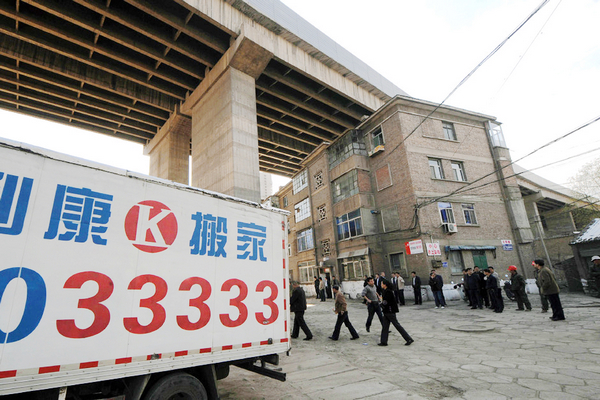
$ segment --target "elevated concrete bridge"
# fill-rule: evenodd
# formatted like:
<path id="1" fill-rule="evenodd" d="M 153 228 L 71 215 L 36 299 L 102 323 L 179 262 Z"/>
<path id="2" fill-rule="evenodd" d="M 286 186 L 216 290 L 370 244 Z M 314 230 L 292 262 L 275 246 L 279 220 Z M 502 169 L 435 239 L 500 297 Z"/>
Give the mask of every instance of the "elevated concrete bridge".
<path id="1" fill-rule="evenodd" d="M 277 0 L 0 0 L 0 108 L 58 122 L 144 144 L 151 161 L 150 174 L 187 184 L 190 153 L 192 157 L 192 185 L 258 201 L 259 196 L 258 170 L 289 176 L 300 170 L 299 163 L 321 143 L 333 141 L 396 94 L 405 94 L 306 22 Z"/>

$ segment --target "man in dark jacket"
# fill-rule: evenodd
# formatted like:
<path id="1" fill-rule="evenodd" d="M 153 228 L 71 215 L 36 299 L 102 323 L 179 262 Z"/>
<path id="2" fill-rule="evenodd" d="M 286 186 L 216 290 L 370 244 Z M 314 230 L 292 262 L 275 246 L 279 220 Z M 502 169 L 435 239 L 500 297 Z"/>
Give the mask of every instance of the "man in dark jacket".
<path id="1" fill-rule="evenodd" d="M 417 305 L 421 305 L 422 303 L 421 284 L 421 280 L 419 276 L 417 276 L 415 271 L 411 271 L 411 284 L 413 288 L 414 294 L 414 299 L 415 297 L 414 304 Z"/>
<path id="2" fill-rule="evenodd" d="M 434 297 L 436 308 L 442 307 L 442 309 L 446 307 L 445 299 L 443 295 L 443 280 L 441 276 L 436 274 L 435 270 L 432 270 L 430 275 L 429 284 L 431 288 Z"/>
<path id="3" fill-rule="evenodd" d="M 319 299 L 320 292 L 319 289 L 320 284 L 319 280 L 316 275 L 314 278 L 314 285 L 316 294 L 316 298 Z"/>
<path id="4" fill-rule="evenodd" d="M 565 320 L 563 309 L 560 301 L 559 294 L 560 290 L 553 273 L 549 268 L 545 267 L 545 262 L 541 259 L 536 259 L 534 262 L 534 266 L 539 272 L 538 277 L 540 284 L 540 289 L 542 293 L 548 297 L 548 300 L 553 311 L 553 316 L 548 318 L 554 321 L 558 321 Z"/>
<path id="5" fill-rule="evenodd" d="M 547 313 L 549 308 L 549 304 L 548 299 L 546 295 L 542 294 L 541 287 L 539 280 L 539 270 L 534 267 L 534 277 L 536 281 L 536 286 L 538 287 L 539 295 L 542 307 L 542 309 L 541 313 Z M 531 264 L 534 265 L 534 263 Z"/>
<path id="6" fill-rule="evenodd" d="M 305 293 L 302 287 L 300 287 L 298 281 L 293 281 L 292 284 L 293 289 L 290 301 L 290 311 L 294 313 L 294 318 L 293 329 L 291 335 L 292 338 L 297 338 L 299 334 L 299 330 L 302 329 L 306 336 L 305 340 L 311 340 L 313 336 L 304 319 L 304 314 L 307 307 Z"/>
<path id="7" fill-rule="evenodd" d="M 502 296 L 498 297 L 498 281 L 494 275 L 493 276 L 489 269 L 485 269 L 484 273 L 486 277 L 486 288 L 490 297 L 491 303 L 495 313 L 500 313 L 503 311 L 504 307 Z"/>
<path id="8" fill-rule="evenodd" d="M 489 296 L 488 295 L 486 287 L 486 282 L 484 278 L 485 276 L 478 266 L 476 266 L 475 265 L 473 274 L 478 276 L 479 280 L 480 290 L 480 296 L 482 300 L 482 305 L 485 304 L 486 308 L 490 306 Z"/>
<path id="9" fill-rule="evenodd" d="M 478 309 L 476 308 L 482 309 L 482 305 L 479 293 L 480 288 L 479 287 L 479 277 L 472 272 L 474 271 L 470 268 L 467 268 L 465 278 L 465 285 L 467 290 L 467 294 L 471 304 L 471 309 Z"/>
<path id="10" fill-rule="evenodd" d="M 525 280 L 517 271 L 517 267 L 513 265 L 508 267 L 508 270 L 511 274 L 511 290 L 515 296 L 517 303 L 518 308 L 515 310 L 519 311 L 523 311 L 525 306 L 527 311 L 531 311 L 532 307 L 529 300 L 525 290 L 526 286 Z"/>
<path id="11" fill-rule="evenodd" d="M 381 285 L 383 290 L 382 303 L 382 310 L 384 315 L 381 335 L 379 346 L 387 346 L 390 323 L 395 327 L 405 340 L 407 346 L 413 343 L 414 341 L 408 333 L 404 329 L 397 320 L 396 313 L 399 311 L 394 292 L 391 289 L 391 285 L 387 280 L 382 280 Z"/>

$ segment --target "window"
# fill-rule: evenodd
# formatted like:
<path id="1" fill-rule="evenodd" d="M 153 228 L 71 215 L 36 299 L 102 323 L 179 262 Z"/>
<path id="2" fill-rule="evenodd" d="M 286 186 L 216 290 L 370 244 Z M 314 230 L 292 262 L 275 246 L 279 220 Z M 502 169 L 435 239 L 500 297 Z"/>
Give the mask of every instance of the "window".
<path id="1" fill-rule="evenodd" d="M 325 220 L 327 217 L 326 209 L 326 205 L 322 205 L 317 208 L 318 216 L 318 222 Z"/>
<path id="2" fill-rule="evenodd" d="M 461 207 L 462 207 L 465 223 L 465 224 L 470 225 L 478 225 L 477 220 L 473 204 L 462 204 Z"/>
<path id="3" fill-rule="evenodd" d="M 309 198 L 307 198 L 302 201 L 298 203 L 294 206 L 295 212 L 295 219 L 296 223 L 301 221 L 311 216 L 310 209 Z"/>
<path id="4" fill-rule="evenodd" d="M 378 146 L 383 145 L 384 145 L 384 139 L 381 127 L 377 127 L 374 131 L 371 132 L 371 140 L 372 146 L 371 148 L 373 149 Z"/>
<path id="5" fill-rule="evenodd" d="M 288 205 L 288 199 L 287 197 L 283 197 L 283 207 L 287 207 Z"/>
<path id="6" fill-rule="evenodd" d="M 314 248 L 313 236 L 312 232 L 312 228 L 310 228 L 297 233 L 297 253 L 304 251 Z"/>
<path id="7" fill-rule="evenodd" d="M 429 159 L 429 165 L 431 172 L 431 178 L 434 179 L 444 179 L 444 174 L 443 172 L 441 160 L 437 159 Z"/>
<path id="8" fill-rule="evenodd" d="M 444 134 L 444 138 L 449 140 L 453 140 L 456 141 L 457 139 L 456 133 L 453 124 L 448 122 L 442 122 Z"/>
<path id="9" fill-rule="evenodd" d="M 360 211 L 359 209 L 352 212 L 348 213 L 336 218 L 338 240 L 342 240 L 362 235 L 363 234 L 362 225 L 362 221 Z"/>
<path id="10" fill-rule="evenodd" d="M 305 169 L 300 173 L 293 178 L 293 193 L 296 194 L 308 186 L 308 179 L 307 170 Z"/>
<path id="11" fill-rule="evenodd" d="M 443 202 L 438 202 L 438 206 L 441 217 L 443 223 L 455 223 L 452 206 L 451 203 Z"/>
<path id="12" fill-rule="evenodd" d="M 302 262 L 298 263 L 299 274 L 301 283 L 314 283 L 314 276 L 319 276 L 318 268 L 315 266 L 314 261 L 308 261 L 306 262 Z"/>
<path id="13" fill-rule="evenodd" d="M 369 260 L 367 255 L 364 256 L 345 258 L 341 261 L 341 268 L 344 273 L 344 279 L 349 280 L 353 280 L 357 279 L 360 280 L 364 279 L 364 275 L 372 276 L 372 271 Z"/>
<path id="14" fill-rule="evenodd" d="M 315 186 L 315 190 L 317 190 L 322 187 L 324 186 L 323 173 L 321 170 L 314 175 Z"/>
<path id="15" fill-rule="evenodd" d="M 501 126 L 497 124 L 490 121 L 489 124 L 489 134 L 491 137 L 492 143 L 494 147 L 507 147 Z"/>
<path id="16" fill-rule="evenodd" d="M 331 253 L 331 249 L 330 240 L 328 239 L 321 241 L 322 252 L 323 256 L 329 256 Z"/>
<path id="17" fill-rule="evenodd" d="M 358 130 L 351 130 L 328 148 L 329 169 L 330 170 L 354 154 L 357 154 L 367 156 L 366 146 L 363 139 L 362 132 Z"/>
<path id="18" fill-rule="evenodd" d="M 454 175 L 454 179 L 457 181 L 467 181 L 466 175 L 464 169 L 463 163 L 461 162 L 453 161 L 452 160 L 451 165 Z"/>
<path id="19" fill-rule="evenodd" d="M 451 268 L 451 273 L 456 274 L 461 274 L 464 267 L 463 259 L 462 254 L 460 251 L 450 251 L 448 256 L 448 260 Z"/>
<path id="20" fill-rule="evenodd" d="M 356 168 L 332 182 L 333 192 L 333 202 L 336 203 L 342 200 L 350 197 L 358 193 L 358 174 Z"/>
<path id="21" fill-rule="evenodd" d="M 399 272 L 402 271 L 406 273 L 406 268 L 404 264 L 404 254 L 402 253 L 398 253 L 394 254 L 390 254 L 390 264 L 391 270 L 395 272 Z"/>

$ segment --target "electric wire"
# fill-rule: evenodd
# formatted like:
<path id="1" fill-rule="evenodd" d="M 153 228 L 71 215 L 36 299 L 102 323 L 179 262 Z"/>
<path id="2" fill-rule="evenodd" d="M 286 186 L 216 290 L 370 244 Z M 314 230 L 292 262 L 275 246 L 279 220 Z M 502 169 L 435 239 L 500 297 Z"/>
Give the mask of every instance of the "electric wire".
<path id="1" fill-rule="evenodd" d="M 523 21 L 499 44 L 474 68 L 468 73 L 440 103 L 436 105 L 434 109 L 403 139 L 392 149 L 386 154 L 384 158 L 388 157 L 422 126 L 422 124 L 432 116 L 471 76 L 488 60 L 500 50 L 508 40 L 512 38 L 529 20 L 547 4 L 549 0 L 544 0 L 534 11 L 530 13 L 528 17 Z"/>
<path id="2" fill-rule="evenodd" d="M 467 190 L 467 188 L 480 181 L 492 175 L 497 173 L 510 166 L 526 158 L 551 145 L 556 143 L 561 140 L 566 138 L 575 133 L 587 127 L 600 120 L 600 116 L 599 116 L 589 121 L 567 133 L 535 149 L 529 153 L 522 157 L 516 160 L 512 161 L 506 165 L 495 169 L 491 172 L 473 181 L 468 184 L 445 195 L 440 196 L 436 199 L 431 200 L 427 203 L 422 204 L 418 206 L 424 206 L 435 202 L 440 199 L 446 198 L 455 194 L 457 194 Z M 495 181 L 497 182 L 506 178 L 501 178 Z"/>

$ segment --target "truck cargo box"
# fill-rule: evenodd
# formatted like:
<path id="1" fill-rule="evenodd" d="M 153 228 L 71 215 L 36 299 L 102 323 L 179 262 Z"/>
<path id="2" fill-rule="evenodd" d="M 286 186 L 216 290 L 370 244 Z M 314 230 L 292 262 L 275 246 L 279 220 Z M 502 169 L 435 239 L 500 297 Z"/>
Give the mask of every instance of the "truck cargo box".
<path id="1" fill-rule="evenodd" d="M 250 202 L 77 159 L 3 140 L 0 144 L 0 395 L 81 384 L 281 353 L 289 350 L 286 223 L 286 213 Z"/>

